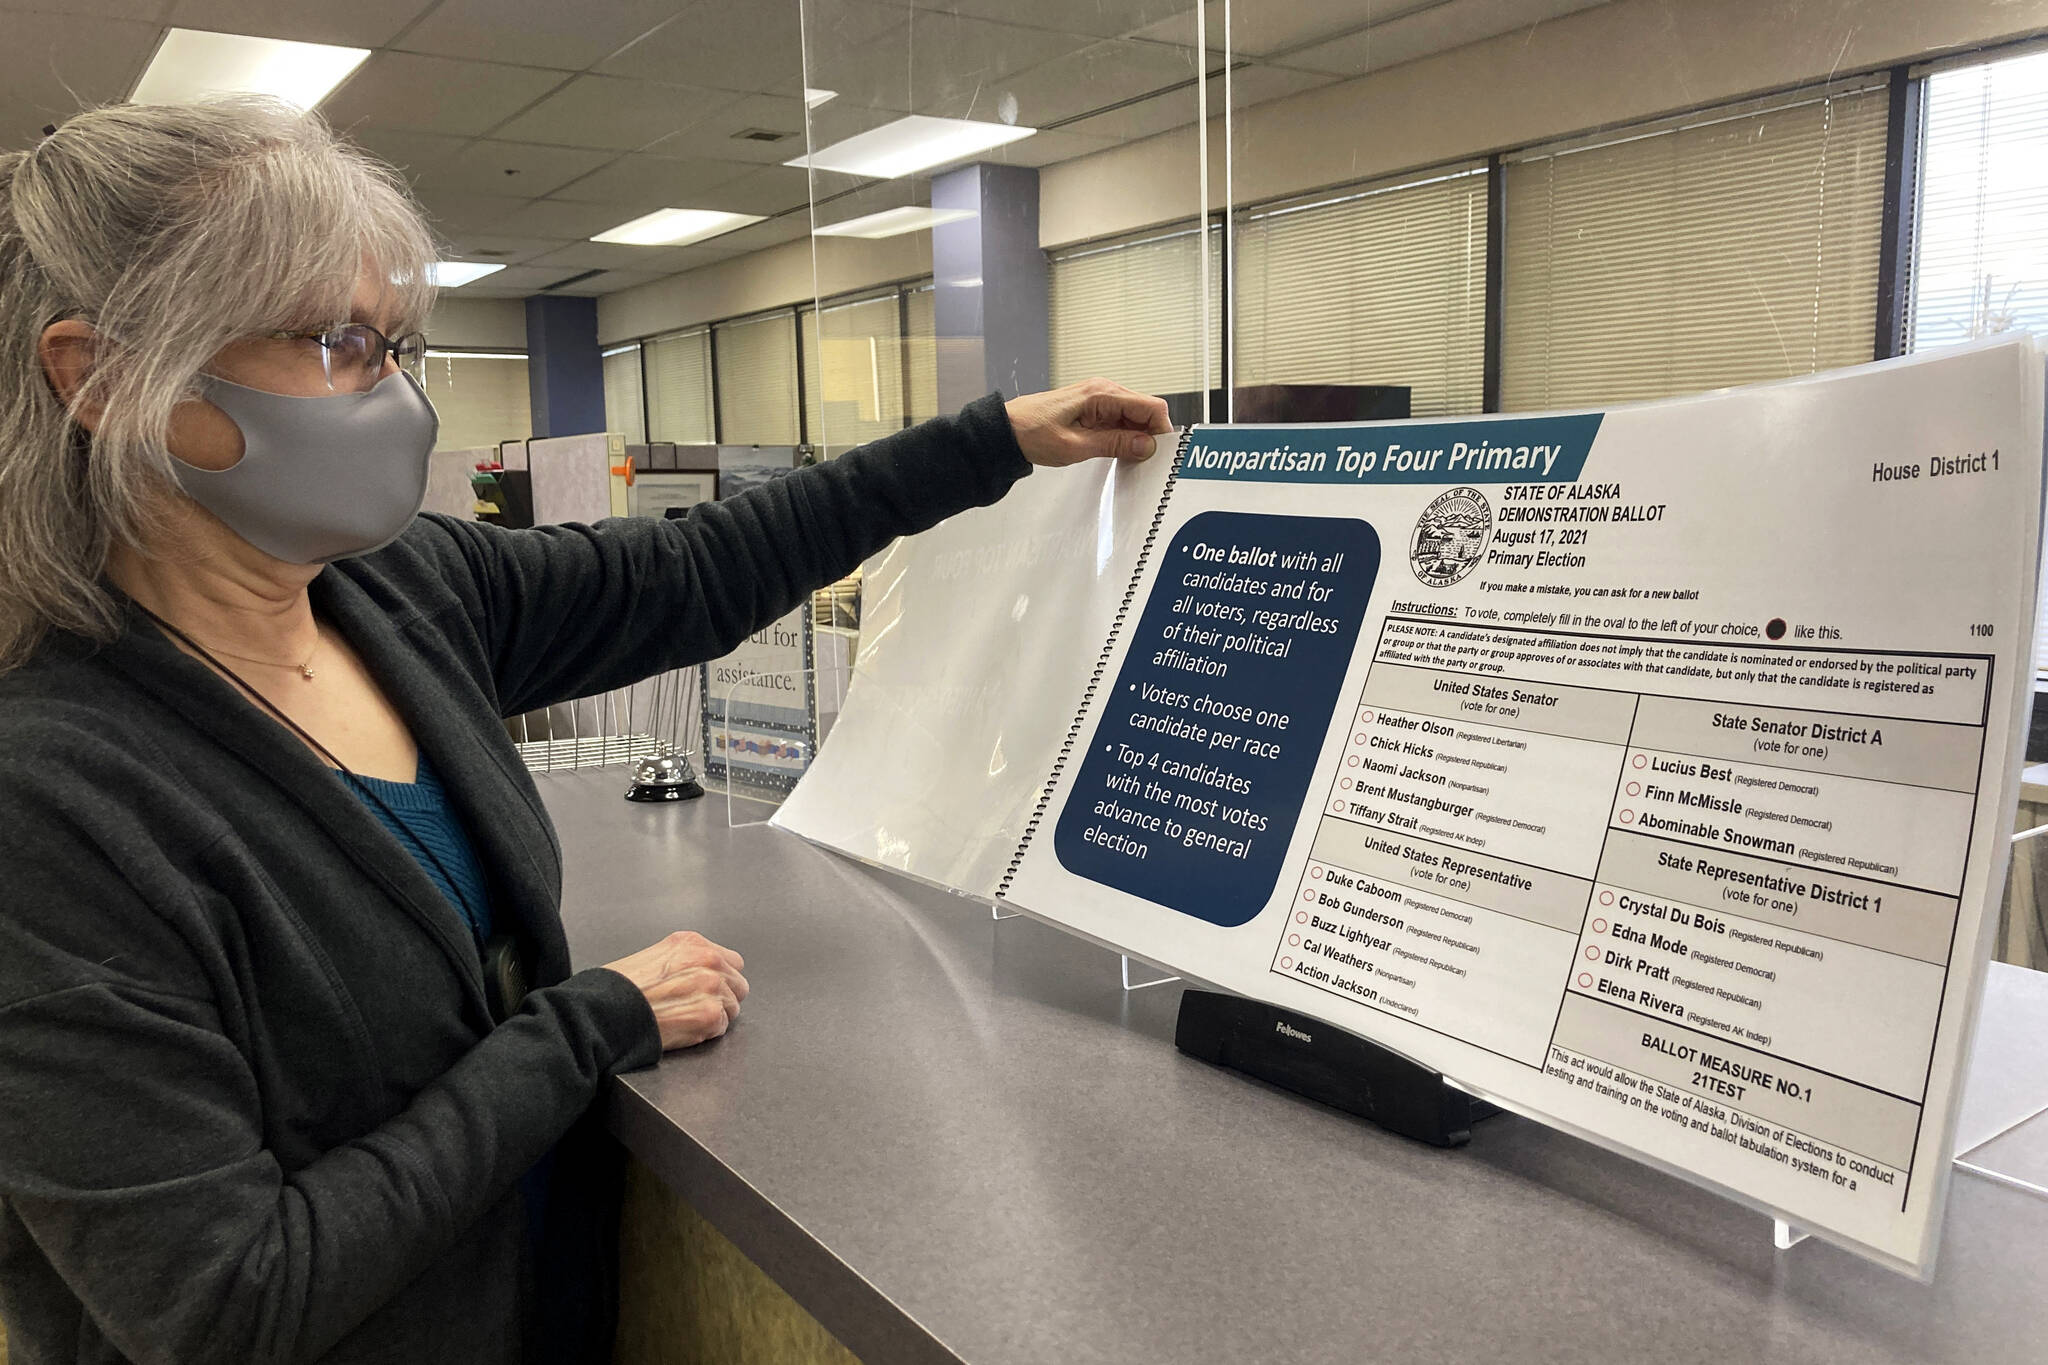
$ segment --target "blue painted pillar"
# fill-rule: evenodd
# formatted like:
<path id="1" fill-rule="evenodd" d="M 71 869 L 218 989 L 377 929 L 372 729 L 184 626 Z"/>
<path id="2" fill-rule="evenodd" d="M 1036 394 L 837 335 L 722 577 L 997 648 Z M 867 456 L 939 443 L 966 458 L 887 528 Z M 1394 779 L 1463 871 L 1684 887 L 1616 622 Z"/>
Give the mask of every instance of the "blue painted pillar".
<path id="1" fill-rule="evenodd" d="M 938 401 L 941 411 L 951 412 L 994 389 L 1009 397 L 1045 389 L 1050 383 L 1047 261 L 1039 245 L 1039 177 L 1036 168 L 977 164 L 939 175 L 932 180 L 932 208 L 966 210 L 974 215 L 933 228 Z"/>
<path id="2" fill-rule="evenodd" d="M 601 352 L 597 337 L 596 300 L 588 297 L 537 295 L 525 299 L 529 386 L 533 435 L 538 438 L 603 432 L 606 428 Z"/>

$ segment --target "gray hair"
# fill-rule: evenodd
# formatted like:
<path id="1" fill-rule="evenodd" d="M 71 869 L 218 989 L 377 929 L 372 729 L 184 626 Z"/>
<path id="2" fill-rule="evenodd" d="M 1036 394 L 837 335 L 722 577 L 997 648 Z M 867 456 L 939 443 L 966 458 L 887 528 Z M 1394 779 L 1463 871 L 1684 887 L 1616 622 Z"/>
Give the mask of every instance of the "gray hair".
<path id="1" fill-rule="evenodd" d="M 421 326 L 432 303 L 433 237 L 397 175 L 340 139 L 317 117 L 271 101 L 235 100 L 194 106 L 115 106 L 77 114 L 30 151 L 0 154 L 0 673 L 23 663 L 52 629 L 108 641 L 118 632 L 119 610 L 103 576 L 113 546 L 142 546 L 172 484 L 166 432 L 173 406 L 196 395 L 195 376 L 225 344 L 253 334 L 345 322 L 365 263 L 390 278 L 402 332 Z M 39 357 L 39 336 L 50 323 L 71 317 L 88 321 L 98 333 L 94 367 L 67 410 L 45 377 Z M 90 432 L 74 416 L 92 406 L 103 412 Z"/>

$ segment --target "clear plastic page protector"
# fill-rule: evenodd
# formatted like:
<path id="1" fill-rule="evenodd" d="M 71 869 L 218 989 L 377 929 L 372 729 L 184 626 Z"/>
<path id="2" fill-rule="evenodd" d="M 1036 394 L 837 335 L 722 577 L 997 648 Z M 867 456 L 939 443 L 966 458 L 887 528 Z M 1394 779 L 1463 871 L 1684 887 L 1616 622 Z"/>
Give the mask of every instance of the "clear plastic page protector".
<path id="1" fill-rule="evenodd" d="M 1353 1029 L 1514 1108 L 1711 1186 L 1896 1267 L 1926 1274 L 1936 1247 L 1965 1057 L 2010 841 L 2028 682 L 2042 488 L 2042 356 L 2025 337 L 1807 379 L 1595 413 L 1359 425 L 1195 428 L 1126 616 L 1003 899 L 1019 908 L 1183 973 Z"/>
<path id="2" fill-rule="evenodd" d="M 992 898 L 1042 792 L 1129 587 L 1173 464 L 1171 440 L 1162 439 L 1159 453 L 1145 462 L 1036 470 L 995 506 L 971 511 L 885 550 L 864 572 L 862 633 L 852 682 L 831 739 L 773 822 L 825 846 L 986 900 Z"/>

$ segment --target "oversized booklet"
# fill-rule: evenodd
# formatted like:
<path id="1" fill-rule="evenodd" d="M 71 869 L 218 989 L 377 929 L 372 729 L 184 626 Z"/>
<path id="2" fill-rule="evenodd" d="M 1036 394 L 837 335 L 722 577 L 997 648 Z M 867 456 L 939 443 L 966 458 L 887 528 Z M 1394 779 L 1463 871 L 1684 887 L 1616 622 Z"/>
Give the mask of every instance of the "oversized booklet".
<path id="1" fill-rule="evenodd" d="M 1032 914 L 1199 980 L 1323 1018 L 1412 1057 L 1499 1103 L 1714 1187 L 1901 1269 L 1928 1274 L 1938 1237 L 1965 1056 L 2006 862 L 2027 704 L 2042 500 L 2043 364 L 2032 340 L 2020 338 L 1801 380 L 1595 413 L 1321 426 L 1192 428 L 1171 458 L 1114 470 L 1034 475 L 1009 499 L 898 546 L 871 568 L 861 661 L 837 730 L 778 822 L 831 847 Z"/>

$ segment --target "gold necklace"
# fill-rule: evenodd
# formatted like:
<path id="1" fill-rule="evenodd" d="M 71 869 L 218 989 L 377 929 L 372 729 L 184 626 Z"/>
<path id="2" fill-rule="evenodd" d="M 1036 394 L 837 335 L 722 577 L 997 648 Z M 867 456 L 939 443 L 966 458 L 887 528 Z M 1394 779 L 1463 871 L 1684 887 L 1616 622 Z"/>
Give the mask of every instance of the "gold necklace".
<path id="1" fill-rule="evenodd" d="M 239 654 L 213 645 L 204 646 L 208 651 L 241 661 L 279 669 L 296 669 L 304 681 L 313 681 L 317 675 L 310 665 L 319 648 L 321 640 L 316 622 L 316 636 L 313 646 L 303 662 L 297 663 L 272 661 Z"/>

